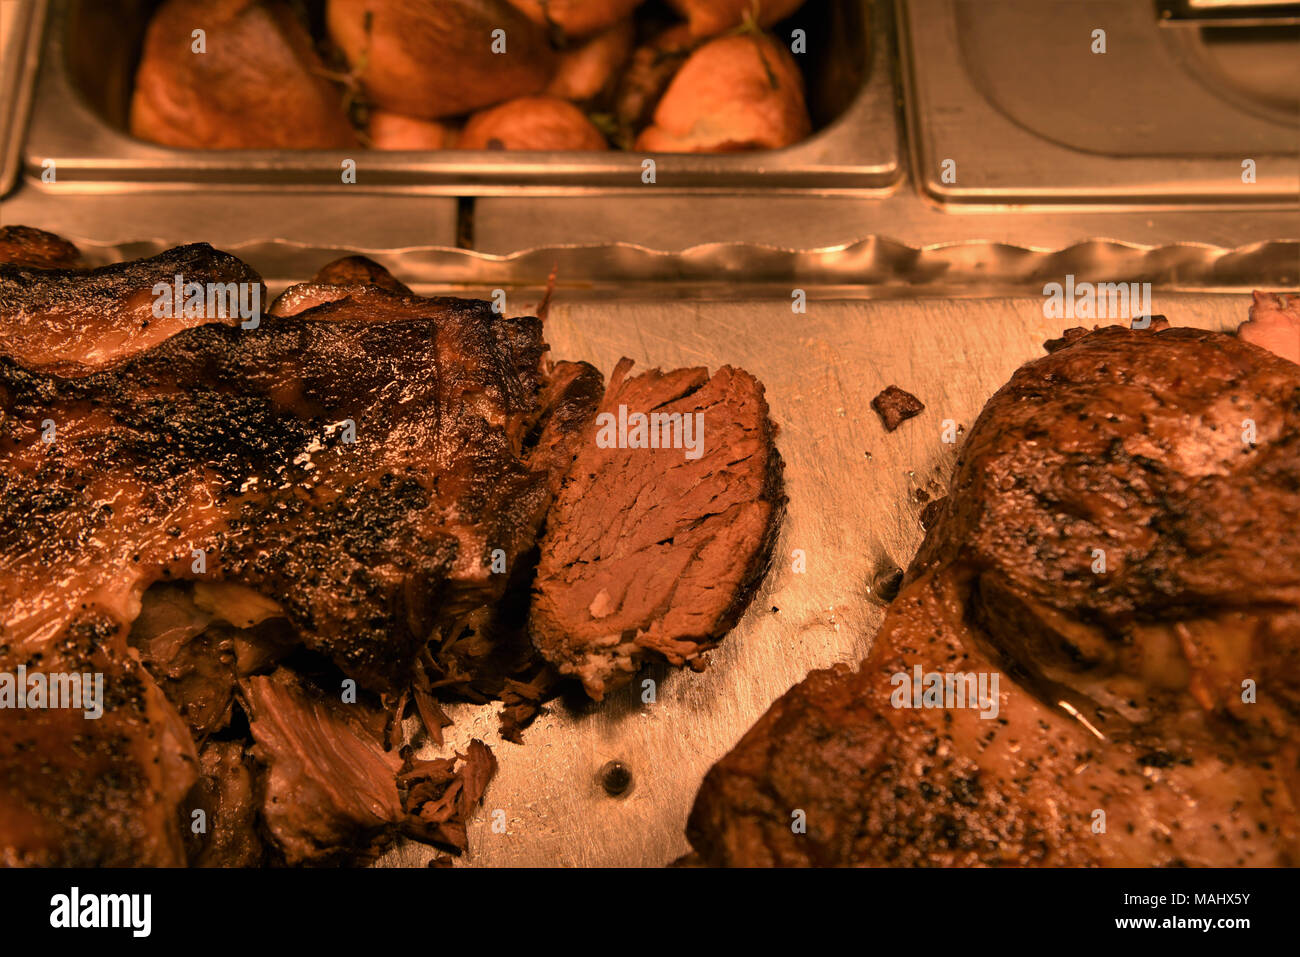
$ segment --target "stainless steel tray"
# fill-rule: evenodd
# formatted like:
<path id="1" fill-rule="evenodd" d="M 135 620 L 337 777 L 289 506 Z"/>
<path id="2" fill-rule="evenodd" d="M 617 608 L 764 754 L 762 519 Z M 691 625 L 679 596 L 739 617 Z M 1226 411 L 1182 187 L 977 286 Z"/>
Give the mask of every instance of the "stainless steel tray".
<path id="1" fill-rule="evenodd" d="M 623 152 L 562 154 L 455 150 L 428 152 L 247 150 L 197 151 L 166 148 L 135 139 L 126 134 L 126 111 L 150 3 L 146 0 L 121 0 L 110 5 L 86 0 L 52 0 L 33 120 L 24 155 L 29 170 L 36 172 L 45 158 L 57 158 L 60 184 L 130 183 L 142 187 L 175 188 L 181 184 L 299 187 L 338 186 L 341 159 L 350 156 L 358 162 L 358 188 L 466 195 L 638 190 L 880 189 L 895 183 L 901 174 L 900 141 L 891 53 L 892 13 L 886 3 L 874 7 L 865 0 L 809 0 L 810 65 L 829 77 L 854 76 L 858 91 L 828 125 L 803 142 L 782 150 L 722 155 L 658 155 L 655 187 L 641 184 L 641 154 Z M 825 54 L 816 53 L 819 36 L 830 46 Z"/>
<path id="2" fill-rule="evenodd" d="M 898 0 L 906 30 L 902 43 L 917 180 L 931 197 L 951 204 L 1112 202 L 1192 205 L 1213 202 L 1243 207 L 1276 206 L 1297 209 L 1300 195 L 1300 31 L 1285 25 L 1232 42 L 1208 43 L 1199 25 L 1163 26 L 1156 4 L 1129 0 Z M 1091 34 L 1098 29 L 1106 30 L 1107 53 L 1091 53 Z M 1257 182 L 1242 182 L 1242 162 L 1255 160 Z M 944 181 L 942 163 L 955 162 L 956 182 Z M 1013 43 L 1018 55 L 1005 56 Z"/>
<path id="3" fill-rule="evenodd" d="M 21 148 L 36 73 L 40 38 L 46 10 L 44 0 L 0 0 L 0 196 L 6 194 L 15 182 L 20 164 Z"/>
<path id="4" fill-rule="evenodd" d="M 469 824 L 469 866 L 661 866 L 686 852 L 685 822 L 702 777 L 778 696 L 813 669 L 862 659 L 884 614 L 870 587 L 881 565 L 906 565 L 921 540 L 919 493 L 943 495 L 957 449 L 940 441 L 941 421 L 951 418 L 969 429 L 983 404 L 1021 362 L 1043 354 L 1042 342 L 1074 322 L 1043 319 L 1041 298 L 848 302 L 820 301 L 794 317 L 786 300 L 683 303 L 635 299 L 593 303 L 561 297 L 552 307 L 546 334 L 557 356 L 587 358 L 607 370 L 624 354 L 642 366 L 735 363 L 764 381 L 785 462 L 789 505 L 771 571 L 738 627 L 714 650 L 705 673 L 647 671 L 659 686 L 655 704 L 642 705 L 636 685 L 598 706 L 575 709 L 557 701 L 525 734 L 524 746 L 501 742 L 495 732 L 495 706 L 453 706 L 447 747 L 462 749 L 473 736 L 489 742 L 501 764 L 480 812 Z M 1152 306 L 1178 324 L 1228 330 L 1245 318 L 1250 297 L 1155 294 Z M 889 383 L 920 396 L 928 409 L 890 435 L 884 432 L 868 401 Z M 615 759 L 631 770 L 632 788 L 622 797 L 609 797 L 599 784 L 601 767 Z M 382 866 L 420 866 L 432 856 L 425 846 L 404 843 L 382 858 Z M 807 573 L 793 573 L 790 556 L 795 548 L 807 553 Z M 504 811 L 505 833 L 491 827 L 495 811 Z"/>

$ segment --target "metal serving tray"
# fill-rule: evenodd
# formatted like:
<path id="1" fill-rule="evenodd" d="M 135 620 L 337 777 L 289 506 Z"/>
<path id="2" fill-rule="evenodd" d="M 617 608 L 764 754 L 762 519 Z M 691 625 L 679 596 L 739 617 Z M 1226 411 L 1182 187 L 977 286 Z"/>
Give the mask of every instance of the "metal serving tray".
<path id="1" fill-rule="evenodd" d="M 1204 246 L 1141 247 L 1097 241 L 1052 253 L 984 242 L 916 248 L 874 239 L 846 249 L 808 253 L 725 244 L 669 255 L 629 246 L 548 249 L 502 258 L 456 249 L 345 250 L 274 242 L 249 243 L 228 248 L 260 271 L 274 293 L 348 250 L 370 254 L 423 294 L 448 291 L 482 295 L 499 283 L 512 313 L 534 312 L 548 270 L 561 273 L 545 328 L 554 358 L 587 359 L 607 373 L 626 354 L 640 367 L 739 364 L 764 381 L 782 455 L 789 503 L 770 570 L 743 619 L 713 653 L 703 674 L 650 666 L 633 685 L 598 705 L 555 699 L 516 744 L 502 741 L 496 731 L 499 705 L 451 704 L 445 749 L 422 745 L 420 757 L 446 756 L 476 737 L 490 744 L 501 765 L 480 810 L 468 823 L 470 849 L 460 866 L 663 866 L 687 851 L 684 825 L 702 777 L 778 696 L 813 669 L 863 658 L 885 613 L 872 585 L 881 570 L 907 564 L 920 541 L 922 500 L 943 495 L 958 447 L 940 441 L 944 418 L 969 428 L 984 403 L 1020 363 L 1043 354 L 1042 343 L 1076 322 L 1043 318 L 1043 296 L 1028 292 L 1050 278 L 1141 280 L 1157 283 L 1150 307 L 1179 325 L 1229 330 L 1246 318 L 1251 284 L 1273 278 L 1268 288 L 1299 287 L 1300 243 L 1282 241 L 1233 250 Z M 885 433 L 869 400 L 890 383 L 915 393 L 928 408 L 893 433 Z M 97 264 L 159 252 L 158 242 L 85 247 L 86 259 Z M 378 861 L 381 866 L 423 866 L 435 853 L 424 845 L 402 841 Z M 614 798 L 601 787 L 601 770 L 613 760 L 630 770 L 631 786 Z M 790 289 L 808 279 L 807 313 L 792 311 Z M 644 705 L 638 693 L 646 676 L 657 682 L 656 702 Z M 1170 292 L 1179 286 L 1234 288 L 1233 294 Z M 1021 292 L 990 297 L 989 282 L 1013 285 Z M 792 550 L 805 551 L 806 572 L 794 572 Z"/>
<path id="2" fill-rule="evenodd" d="M 1161 16 L 1156 3 L 1133 0 L 898 0 L 906 30 L 902 44 L 918 180 L 928 195 L 948 204 L 1112 202 L 1193 205 L 1211 203 L 1248 207 L 1300 205 L 1300 29 L 1283 20 L 1270 27 L 1228 28 Z M 1106 31 L 1106 53 L 1091 52 L 1094 30 Z M 1257 182 L 1243 183 L 1242 163 L 1254 159 Z M 955 182 L 944 180 L 943 163 L 955 162 Z"/>
<path id="3" fill-rule="evenodd" d="M 596 190 L 642 190 L 642 154 L 622 152 L 554 153 L 449 150 L 433 152 L 246 150 L 183 150 L 157 146 L 129 136 L 126 122 L 133 77 L 153 0 L 121 0 L 110 4 L 84 0 L 52 0 L 33 120 L 25 150 L 27 168 L 38 172 L 44 159 L 57 159 L 59 184 L 120 183 L 162 188 L 206 184 L 299 187 L 337 185 L 342 158 L 358 160 L 358 181 L 364 188 L 468 195 L 582 192 Z M 782 150 L 738 154 L 657 156 L 657 188 L 665 190 L 868 189 L 889 187 L 901 176 L 900 141 L 891 53 L 892 13 L 884 3 L 874 6 L 865 0 L 810 0 L 794 20 L 809 31 L 810 109 L 825 125 L 803 142 Z"/>

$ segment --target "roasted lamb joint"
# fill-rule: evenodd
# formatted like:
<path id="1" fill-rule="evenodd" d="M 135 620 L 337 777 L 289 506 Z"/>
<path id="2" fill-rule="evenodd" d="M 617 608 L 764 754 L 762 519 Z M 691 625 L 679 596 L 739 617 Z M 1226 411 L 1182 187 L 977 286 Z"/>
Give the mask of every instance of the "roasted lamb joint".
<path id="1" fill-rule="evenodd" d="M 624 359 L 615 370 L 596 418 L 588 427 L 549 516 L 541 552 L 529 625 L 535 646 L 563 673 L 578 676 L 589 694 L 596 699 L 627 683 L 641 663 L 655 655 L 673 664 L 702 667 L 701 655 L 716 644 L 737 621 L 765 570 L 783 506 L 780 464 L 762 385 L 745 371 L 724 366 L 711 377 L 702 367 L 629 376 L 632 362 Z"/>
<path id="2" fill-rule="evenodd" d="M 780 699 L 705 777 L 687 828 L 698 862 L 716 865 L 1294 865 L 1300 862 L 1296 720 L 1300 690 L 1300 368 L 1235 337 L 1197 330 L 1136 331 L 1112 327 L 1075 338 L 1052 354 L 1022 366 L 986 406 L 961 452 L 954 482 L 863 664 L 815 672 Z M 794 812 L 803 811 L 806 834 L 791 829 Z"/>
<path id="3" fill-rule="evenodd" d="M 306 27 L 296 18 L 290 3 L 274 0 L 166 0 L 150 22 L 137 75 L 131 110 L 131 132 L 136 136 L 172 147 L 233 149 L 246 148 L 341 149 L 357 145 L 357 139 L 343 111 L 342 91 L 327 80 Z M 204 52 L 195 51 L 194 29 L 205 30 Z"/>
<path id="4" fill-rule="evenodd" d="M 769 36 L 733 35 L 711 41 L 694 52 L 673 78 L 654 112 L 654 124 L 637 137 L 636 149 L 651 152 L 725 152 L 786 147 L 805 138 L 812 128 L 804 97 L 803 79 L 789 50 Z"/>
<path id="5" fill-rule="evenodd" d="M 251 323 L 267 299 L 260 276 L 242 261 L 202 243 L 174 248 L 153 257 L 91 269 L 47 268 L 0 264 L 0 352 L 32 368 L 43 367 L 67 372 L 95 369 L 154 346 L 182 329 L 213 322 L 232 324 Z M 179 299 L 176 293 L 177 276 L 181 283 Z"/>
<path id="6" fill-rule="evenodd" d="M 584 37 L 605 29 L 630 15 L 643 0 L 509 0 L 509 2 L 536 23 L 560 31 L 565 37 Z"/>
<path id="7" fill-rule="evenodd" d="M 605 151 L 609 146 L 600 132 L 581 110 L 565 100 L 547 95 L 516 99 L 473 115 L 466 124 L 458 144 L 461 149 L 479 149 L 554 151 Z"/>
<path id="8" fill-rule="evenodd" d="M 456 115 L 543 90 L 555 69 L 555 54 L 547 42 L 545 31 L 503 0 L 328 0 L 327 23 L 330 35 L 351 63 L 372 103 L 380 108 L 413 117 L 433 120 Z"/>
<path id="9" fill-rule="evenodd" d="M 688 20 L 691 32 L 698 37 L 714 36 L 741 25 L 748 16 L 754 16 L 759 26 L 768 27 L 797 11 L 803 4 L 804 0 L 669 0 L 670 5 Z"/>

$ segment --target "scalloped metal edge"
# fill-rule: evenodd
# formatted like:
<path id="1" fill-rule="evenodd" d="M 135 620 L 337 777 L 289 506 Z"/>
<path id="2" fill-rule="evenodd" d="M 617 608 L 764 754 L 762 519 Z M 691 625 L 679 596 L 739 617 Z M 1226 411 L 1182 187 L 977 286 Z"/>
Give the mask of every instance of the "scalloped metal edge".
<path id="1" fill-rule="evenodd" d="M 874 235 L 849 244 L 804 251 L 749 243 L 710 243 L 673 253 L 628 243 L 548 246 L 500 256 L 451 247 L 425 246 L 374 249 L 268 240 L 247 241 L 222 248 L 257 267 L 270 280 L 301 281 L 330 259 L 354 252 L 380 261 L 407 283 L 443 286 L 543 286 L 553 270 L 559 286 L 600 287 L 632 283 L 745 286 L 789 284 L 917 293 L 1040 286 L 1070 274 L 1079 282 L 1148 282 L 1163 289 L 1238 290 L 1264 286 L 1285 291 L 1300 288 L 1300 240 L 1271 240 L 1233 249 L 1195 243 L 1148 246 L 1098 238 L 1055 250 L 978 241 L 949 242 L 917 247 Z M 114 244 L 78 243 L 87 259 L 97 264 L 152 255 L 172 245 L 156 240 Z"/>

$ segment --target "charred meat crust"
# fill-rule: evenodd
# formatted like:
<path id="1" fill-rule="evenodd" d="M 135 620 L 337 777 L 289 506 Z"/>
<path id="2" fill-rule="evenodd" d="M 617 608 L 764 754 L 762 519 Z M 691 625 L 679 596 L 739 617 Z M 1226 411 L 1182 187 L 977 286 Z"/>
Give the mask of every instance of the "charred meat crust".
<path id="1" fill-rule="evenodd" d="M 156 283 L 172 288 L 179 274 L 185 283 L 214 284 L 242 284 L 250 299 L 255 287 L 261 303 L 267 301 L 260 275 L 240 260 L 203 243 L 173 248 L 152 257 L 90 269 L 52 268 L 0 264 L 0 353 L 25 366 L 72 374 L 105 367 L 122 358 L 158 345 L 179 330 L 212 322 L 241 323 L 237 313 L 222 318 L 197 315 L 160 318 L 154 315 Z"/>
<path id="2" fill-rule="evenodd" d="M 505 576 L 490 574 L 490 553 L 499 547 L 512 560 L 528 549 L 547 496 L 547 479 L 519 459 L 522 434 L 539 390 L 540 326 L 536 319 L 500 320 L 485 302 L 399 300 L 378 292 L 317 308 L 310 319 L 284 319 L 254 331 L 212 325 L 188 330 L 110 370 L 72 379 L 46 375 L 1 358 L 0 514 L 5 516 L 0 555 L 5 572 L 6 635 L 20 635 L 107 588 L 126 606 L 128 593 L 161 578 L 193 577 L 192 554 L 202 548 L 208 557 L 207 579 L 242 583 L 275 598 L 303 640 L 366 685 L 384 689 L 406 681 L 415 654 L 440 620 L 456 618 L 500 597 Z M 41 422 L 58 422 L 58 440 L 45 447 Z M 56 594 L 48 582 L 66 582 Z"/>
<path id="3" fill-rule="evenodd" d="M 57 268 L 76 268 L 80 261 L 80 253 L 75 245 L 54 234 L 26 226 L 0 226 L 0 263 L 22 267 L 48 269 Z"/>
<path id="4" fill-rule="evenodd" d="M 960 455 L 955 481 L 863 665 L 814 672 L 780 699 L 705 777 L 687 827 L 696 863 L 719 865 L 1285 865 L 1300 861 L 1296 729 L 1300 700 L 1294 679 L 1300 659 L 1300 374 L 1294 365 L 1226 335 L 1185 329 L 1143 333 L 1113 327 L 1073 338 L 1051 355 L 1022 366 L 986 406 Z M 920 667 L 927 673 L 1002 675 L 995 718 L 969 707 L 895 707 L 891 696 Z M 1241 683 L 1246 676 L 1269 685 L 1268 702 L 1244 703 Z M 791 814 L 806 814 L 807 833 L 792 833 Z M 1105 551 L 1106 569 L 1096 571 L 1094 547 Z M 1106 813 L 1106 829 L 1093 830 L 1098 808 Z"/>

